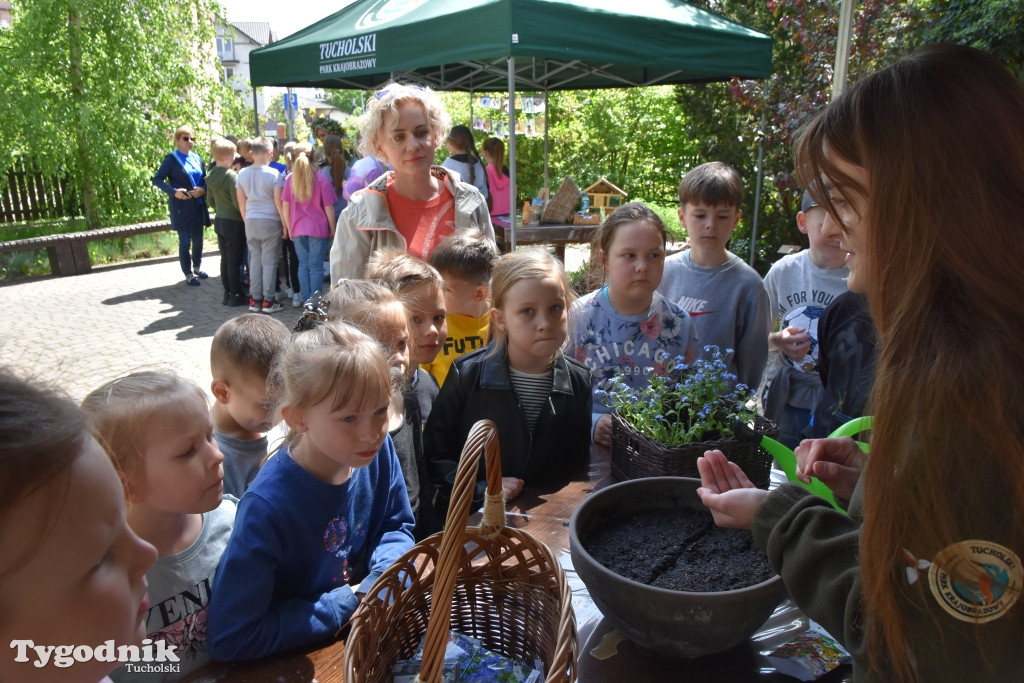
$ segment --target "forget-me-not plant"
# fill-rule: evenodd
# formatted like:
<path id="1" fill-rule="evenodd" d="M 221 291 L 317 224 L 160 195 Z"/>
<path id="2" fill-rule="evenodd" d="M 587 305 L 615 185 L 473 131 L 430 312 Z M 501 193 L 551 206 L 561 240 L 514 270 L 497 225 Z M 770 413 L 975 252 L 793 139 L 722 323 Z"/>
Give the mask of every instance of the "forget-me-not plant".
<path id="1" fill-rule="evenodd" d="M 618 377 L 611 377 L 609 390 L 596 392 L 596 397 L 617 412 L 624 421 L 659 444 L 669 447 L 715 439 L 725 439 L 733 437 L 732 420 L 737 417 L 745 423 L 751 423 L 756 413 L 748 404 L 754 393 L 745 385 L 736 383 L 736 375 L 729 372 L 721 352 L 716 345 L 704 346 L 705 356 L 687 367 L 681 356 L 677 356 L 664 375 L 649 372 L 650 382 L 642 389 L 634 390 Z"/>

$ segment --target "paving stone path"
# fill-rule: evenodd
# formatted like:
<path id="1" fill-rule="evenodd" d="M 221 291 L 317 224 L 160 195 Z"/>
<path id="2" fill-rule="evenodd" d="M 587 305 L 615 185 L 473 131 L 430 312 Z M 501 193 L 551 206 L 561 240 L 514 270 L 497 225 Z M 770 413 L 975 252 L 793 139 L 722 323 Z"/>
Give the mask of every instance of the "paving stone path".
<path id="1" fill-rule="evenodd" d="M 0 283 L 0 297 L 4 298 L 0 321 L 0 363 L 13 366 L 20 372 L 56 382 L 77 401 L 103 383 L 136 370 L 150 368 L 171 368 L 209 390 L 209 348 L 214 332 L 227 319 L 248 312 L 247 308 L 221 306 L 222 290 L 219 275 L 219 252 L 205 254 L 202 268 L 211 275 L 198 287 L 187 287 L 174 256 L 94 268 L 89 274 L 65 277 L 46 276 Z M 273 315 L 291 329 L 302 312 L 286 303 L 283 310 Z M 567 250 L 568 270 L 576 269 L 587 257 L 586 247 Z"/>

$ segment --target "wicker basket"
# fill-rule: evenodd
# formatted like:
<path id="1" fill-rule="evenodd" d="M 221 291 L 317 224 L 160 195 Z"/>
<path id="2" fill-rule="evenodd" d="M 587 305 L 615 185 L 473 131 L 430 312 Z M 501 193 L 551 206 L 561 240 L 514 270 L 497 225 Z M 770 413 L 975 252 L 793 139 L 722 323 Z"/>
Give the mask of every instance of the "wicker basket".
<path id="1" fill-rule="evenodd" d="M 611 472 L 618 481 L 657 476 L 679 476 L 700 478 L 695 461 L 707 450 L 720 449 L 729 459 L 737 464 L 758 488 L 768 489 L 772 456 L 758 444 L 732 438 L 714 441 L 697 442 L 673 447 L 663 446 L 640 432 L 619 416 L 618 412 L 612 412 L 612 439 Z M 779 430 L 773 422 L 761 416 L 755 416 L 754 430 L 763 436 L 775 437 Z"/>
<path id="2" fill-rule="evenodd" d="M 581 192 L 569 176 L 566 176 L 558 190 L 548 203 L 541 218 L 541 223 L 565 224 L 569 221 L 581 197 Z"/>
<path id="3" fill-rule="evenodd" d="M 495 424 L 485 420 L 476 423 L 468 435 L 458 469 L 445 530 L 422 541 L 400 558 L 375 582 L 353 616 L 351 633 L 346 643 L 344 673 L 346 683 L 390 681 L 394 662 L 411 658 L 424 635 L 423 665 L 417 681 L 441 683 L 443 658 L 449 628 L 482 641 L 485 647 L 504 656 L 544 661 L 546 682 L 572 683 L 576 676 L 578 639 L 570 592 L 563 569 L 548 547 L 524 532 L 505 526 L 498 441 Z M 482 449 L 485 453 L 488 489 L 480 528 L 466 526 Z M 433 604 L 445 607 L 432 611 Z"/>

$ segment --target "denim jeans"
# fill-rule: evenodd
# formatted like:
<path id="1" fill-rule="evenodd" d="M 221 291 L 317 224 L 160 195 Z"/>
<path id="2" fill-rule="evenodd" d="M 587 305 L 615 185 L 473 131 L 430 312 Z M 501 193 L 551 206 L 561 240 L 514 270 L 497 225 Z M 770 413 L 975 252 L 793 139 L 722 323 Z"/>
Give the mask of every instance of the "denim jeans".
<path id="1" fill-rule="evenodd" d="M 803 438 L 802 432 L 809 425 L 812 411 L 786 404 L 778 421 L 779 433 L 777 440 L 791 449 L 795 449 Z"/>
<path id="2" fill-rule="evenodd" d="M 176 229 L 179 239 L 179 260 L 181 268 L 186 278 L 193 278 L 193 270 L 200 270 L 203 251 L 204 225 L 200 222 L 188 228 L 182 229 Z"/>
<path id="3" fill-rule="evenodd" d="M 298 277 L 302 299 L 307 301 L 315 292 L 323 290 L 323 265 L 330 243 L 329 238 L 320 238 L 308 236 L 295 236 L 293 240 L 298 259 L 299 270 Z"/>

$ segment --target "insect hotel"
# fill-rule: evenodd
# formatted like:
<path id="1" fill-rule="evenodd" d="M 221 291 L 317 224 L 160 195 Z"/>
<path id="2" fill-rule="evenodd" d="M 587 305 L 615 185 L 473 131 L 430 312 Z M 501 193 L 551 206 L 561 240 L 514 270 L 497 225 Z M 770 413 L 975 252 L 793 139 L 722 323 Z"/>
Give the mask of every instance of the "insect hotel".
<path id="1" fill-rule="evenodd" d="M 603 177 L 588 187 L 584 191 L 590 196 L 590 205 L 591 209 L 601 209 L 604 214 L 625 203 L 626 203 L 627 194 L 621 189 L 616 186 Z"/>

